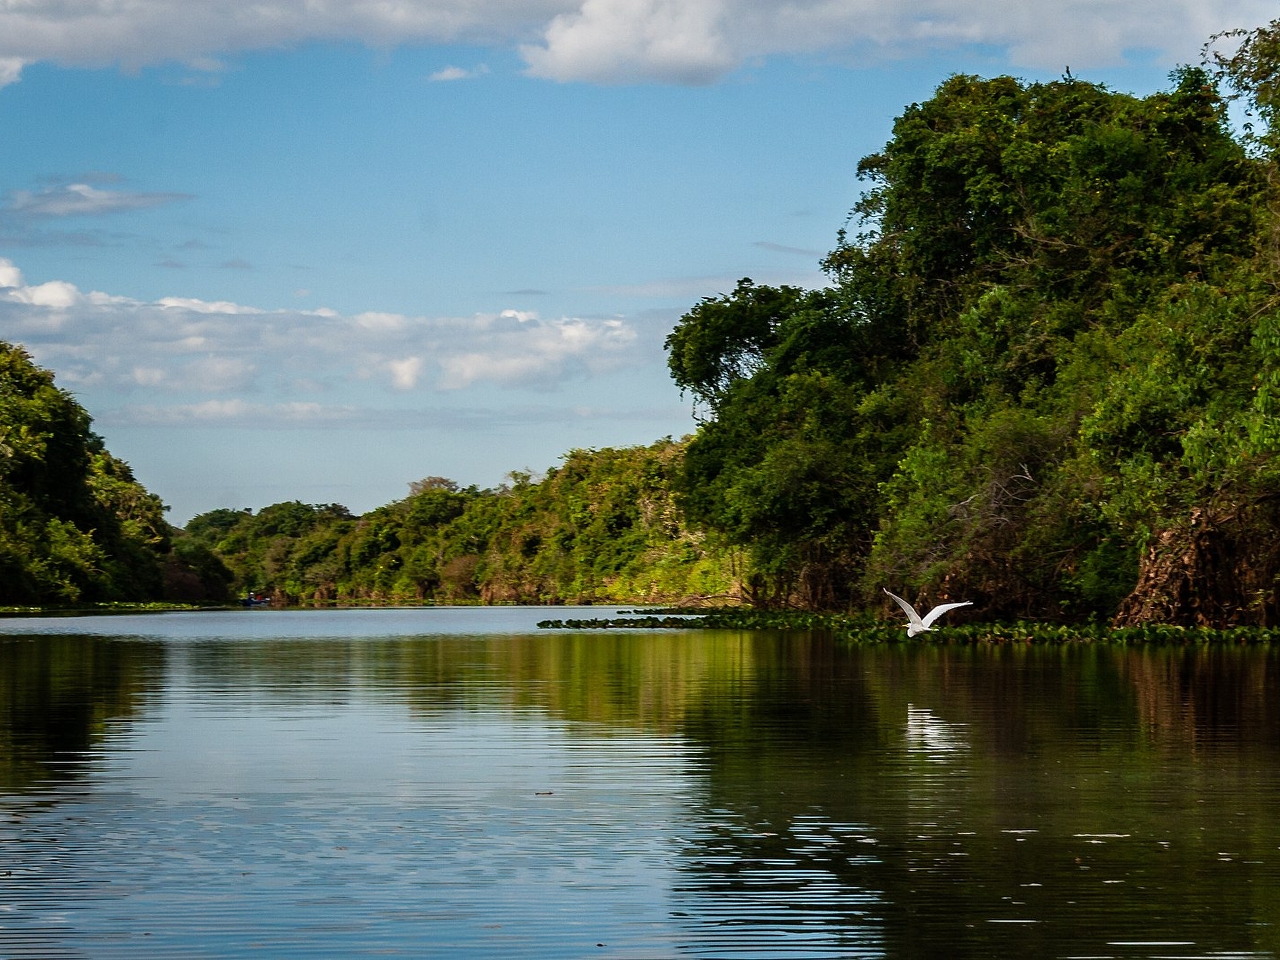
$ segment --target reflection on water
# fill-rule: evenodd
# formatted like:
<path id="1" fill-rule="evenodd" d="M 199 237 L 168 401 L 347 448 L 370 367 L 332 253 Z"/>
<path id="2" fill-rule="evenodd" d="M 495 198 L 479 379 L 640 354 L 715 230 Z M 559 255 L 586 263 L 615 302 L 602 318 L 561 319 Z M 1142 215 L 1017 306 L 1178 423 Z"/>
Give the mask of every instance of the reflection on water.
<path id="1" fill-rule="evenodd" d="M 831 823 L 818 814 L 797 817 L 782 833 L 774 832 L 775 823 L 743 823 L 728 809 L 704 809 L 686 852 L 685 874 L 676 883 L 673 915 L 683 922 L 682 953 L 703 957 L 883 957 L 884 940 L 875 918 L 880 905 L 877 891 L 846 883 L 837 867 L 853 855 L 866 867 L 877 863 L 872 852 L 850 854 L 851 844 L 873 843 L 863 826 Z"/>
<path id="2" fill-rule="evenodd" d="M 908 704 L 906 710 L 906 742 L 908 753 L 919 756 L 928 761 L 949 762 L 953 754 L 967 749 L 968 745 L 963 733 L 964 725 L 951 723 L 939 718 L 930 710 Z"/>
<path id="3" fill-rule="evenodd" d="M 935 645 L 838 646 L 822 636 L 674 631 L 573 633 L 532 630 L 544 610 L 290 611 L 0 622 L 0 957 L 456 956 L 605 957 L 1268 957 L 1280 951 L 1280 673 L 1270 648 Z"/>

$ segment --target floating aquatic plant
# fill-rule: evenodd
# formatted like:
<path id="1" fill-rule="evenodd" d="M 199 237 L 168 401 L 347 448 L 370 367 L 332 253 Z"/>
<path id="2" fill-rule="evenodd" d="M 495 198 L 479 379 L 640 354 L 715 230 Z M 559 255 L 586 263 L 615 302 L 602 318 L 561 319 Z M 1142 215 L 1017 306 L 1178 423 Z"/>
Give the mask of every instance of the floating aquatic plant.
<path id="1" fill-rule="evenodd" d="M 1114 628 L 1103 624 L 1081 624 L 1069 625 L 1022 621 L 1006 624 L 979 623 L 950 626 L 921 637 L 907 639 L 897 623 L 880 620 L 869 614 L 827 614 L 804 611 L 753 610 L 748 608 L 669 608 L 653 611 L 621 611 L 617 617 L 591 619 L 545 620 L 537 624 L 543 629 L 607 629 L 816 630 L 829 632 L 841 641 L 858 643 L 1023 644 L 1105 643 L 1135 645 L 1253 644 L 1280 641 L 1280 629 L 1244 627 L 1215 629 L 1156 624 L 1133 627 Z"/>

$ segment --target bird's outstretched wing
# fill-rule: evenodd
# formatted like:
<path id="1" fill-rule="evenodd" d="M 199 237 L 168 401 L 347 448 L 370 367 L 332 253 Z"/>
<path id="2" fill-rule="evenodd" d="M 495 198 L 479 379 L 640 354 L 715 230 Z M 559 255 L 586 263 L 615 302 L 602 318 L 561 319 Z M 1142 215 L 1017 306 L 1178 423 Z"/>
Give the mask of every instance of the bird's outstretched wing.
<path id="1" fill-rule="evenodd" d="M 887 588 L 882 588 L 886 594 L 892 598 L 903 610 L 911 624 L 918 624 L 926 627 L 930 621 L 928 620 L 922 620 L 920 616 L 913 606 L 900 597 L 887 590 Z M 934 617 L 940 611 L 936 610 L 930 613 L 930 618 Z"/>
<path id="2" fill-rule="evenodd" d="M 942 615 L 950 610 L 972 604 L 971 600 L 966 602 L 949 603 L 936 606 L 923 618 L 922 622 L 923 626 L 927 628 Z"/>

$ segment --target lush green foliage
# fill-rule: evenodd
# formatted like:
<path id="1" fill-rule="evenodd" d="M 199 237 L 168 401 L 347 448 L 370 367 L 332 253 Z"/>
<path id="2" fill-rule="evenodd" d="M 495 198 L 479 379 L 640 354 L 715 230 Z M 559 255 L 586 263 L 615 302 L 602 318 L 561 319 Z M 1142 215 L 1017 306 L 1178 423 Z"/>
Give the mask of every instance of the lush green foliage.
<path id="1" fill-rule="evenodd" d="M 1046 84 L 955 75 L 896 120 L 891 141 L 857 168 L 869 187 L 824 264 L 831 283 L 821 291 L 740 282 L 733 292 L 696 303 L 667 338 L 670 372 L 701 418 L 694 438 L 642 448 L 572 451 L 541 480 L 519 473 L 498 490 L 463 489 L 439 477 L 412 484 L 410 496 L 356 518 L 340 505 L 275 504 L 260 511 L 218 510 L 195 518 L 180 537 L 163 523 L 161 506 L 91 434 L 87 415 L 16 349 L 0 354 L 0 570 L 11 603 L 219 592 L 222 585 L 308 602 L 667 602 L 685 599 L 746 600 L 758 609 L 863 610 L 882 606 L 881 585 L 935 602 L 963 596 L 983 621 L 1227 626 L 1280 624 L 1280 154 L 1275 125 L 1280 72 L 1280 20 L 1206 56 L 1209 69 L 1181 68 L 1166 91 L 1140 99 L 1068 76 Z M 1242 99 L 1251 123 L 1238 133 L 1227 122 L 1228 98 Z"/>
<path id="2" fill-rule="evenodd" d="M 1280 439 L 1280 319 L 1271 196 L 1274 157 L 1231 131 L 1213 75 L 1190 67 L 1175 73 L 1170 91 L 1139 99 L 1069 77 L 1048 84 L 957 76 L 898 118 L 892 141 L 858 168 L 871 187 L 855 211 L 862 232 L 844 235 L 825 263 L 833 284 L 822 292 L 760 287 L 745 279 L 731 295 L 703 301 L 687 314 L 667 340 L 671 373 L 705 417 L 686 454 L 680 501 L 691 521 L 749 552 L 747 584 L 757 604 L 847 608 L 877 602 L 881 584 L 939 600 L 962 595 L 989 619 L 1165 621 L 1208 624 L 1276 622 L 1280 548 L 1275 547 L 1280 478 L 1273 463 Z M 1275 76 L 1275 24 L 1219 66 L 1234 90 L 1249 92 Z M 1256 111 L 1269 122 L 1272 100 L 1254 96 Z"/>
<path id="3" fill-rule="evenodd" d="M 1234 53 L 1209 56 L 1217 71 L 1181 69 L 1166 92 L 1139 99 L 1067 76 L 1050 84 L 953 76 L 927 102 L 906 108 L 885 148 L 858 165 L 870 187 L 825 265 L 832 284 L 814 291 L 741 282 L 732 293 L 695 304 L 666 340 L 673 380 L 692 397 L 701 423 L 692 441 L 637 450 L 574 451 L 541 482 L 520 474 L 499 491 L 462 490 L 438 478 L 422 482 L 409 498 L 355 519 L 339 508 L 280 503 L 259 513 L 220 511 L 195 520 L 187 532 L 228 560 L 243 587 L 310 599 L 558 602 L 734 596 L 761 608 L 854 609 L 877 605 L 882 584 L 936 601 L 963 594 L 985 619 L 1268 624 L 1280 618 L 1280 479 L 1274 454 L 1280 449 L 1280 236 L 1272 127 L 1279 29 L 1274 25 L 1243 36 Z M 1231 131 L 1219 85 L 1246 102 L 1263 130 Z"/>
<path id="4" fill-rule="evenodd" d="M 259 512 L 219 510 L 194 518 L 186 529 L 188 536 L 219 554 L 235 573 L 238 587 L 296 601 L 387 601 L 544 603 L 653 600 L 726 596 L 734 591 L 732 550 L 709 549 L 704 536 L 686 530 L 669 493 L 682 458 L 683 445 L 667 440 L 642 448 L 573 451 L 540 482 L 525 474 L 512 474 L 511 483 L 496 490 L 462 489 L 452 482 L 435 476 L 411 485 L 411 496 L 356 518 L 338 505 L 276 504 Z"/>
<path id="5" fill-rule="evenodd" d="M 866 612 L 856 614 L 738 607 L 709 610 L 698 608 L 671 608 L 641 611 L 622 611 L 618 617 L 551 619 L 538 622 L 541 629 L 680 629 L 814 631 L 833 635 L 844 642 L 872 644 L 907 642 L 906 631 L 900 623 L 874 618 Z M 909 641 L 914 644 L 1111 644 L 1136 646 L 1149 645 L 1170 646 L 1280 644 L 1280 628 L 1237 627 L 1225 628 L 1187 627 L 1169 624 L 1147 624 L 1120 628 L 1101 624 L 1068 624 L 1020 621 L 1006 624 L 966 623 L 949 625 L 945 630 L 923 634 Z"/>
<path id="6" fill-rule="evenodd" d="M 0 341 L 0 604 L 64 604 L 118 600 L 213 599 L 225 592 L 225 572 L 211 554 L 185 542 L 163 519 L 164 504 L 135 481 L 128 465 L 112 456 L 91 429 L 90 417 L 71 395 L 56 387 L 52 374 L 34 365 L 24 349 Z"/>

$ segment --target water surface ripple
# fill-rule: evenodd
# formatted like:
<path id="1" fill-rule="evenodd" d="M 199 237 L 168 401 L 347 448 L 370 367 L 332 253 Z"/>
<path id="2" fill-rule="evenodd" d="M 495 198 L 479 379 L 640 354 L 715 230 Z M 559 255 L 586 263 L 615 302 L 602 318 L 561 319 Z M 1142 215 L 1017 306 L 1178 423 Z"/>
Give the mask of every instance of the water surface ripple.
<path id="1" fill-rule="evenodd" d="M 469 609 L 249 612 L 0 620 L 0 955 L 6 958 L 437 957 L 655 958 L 1072 957 L 1273 958 L 1280 936 L 1280 674 L 1271 648 L 835 644 L 823 635 L 684 631 L 536 631 L 545 609 Z"/>

